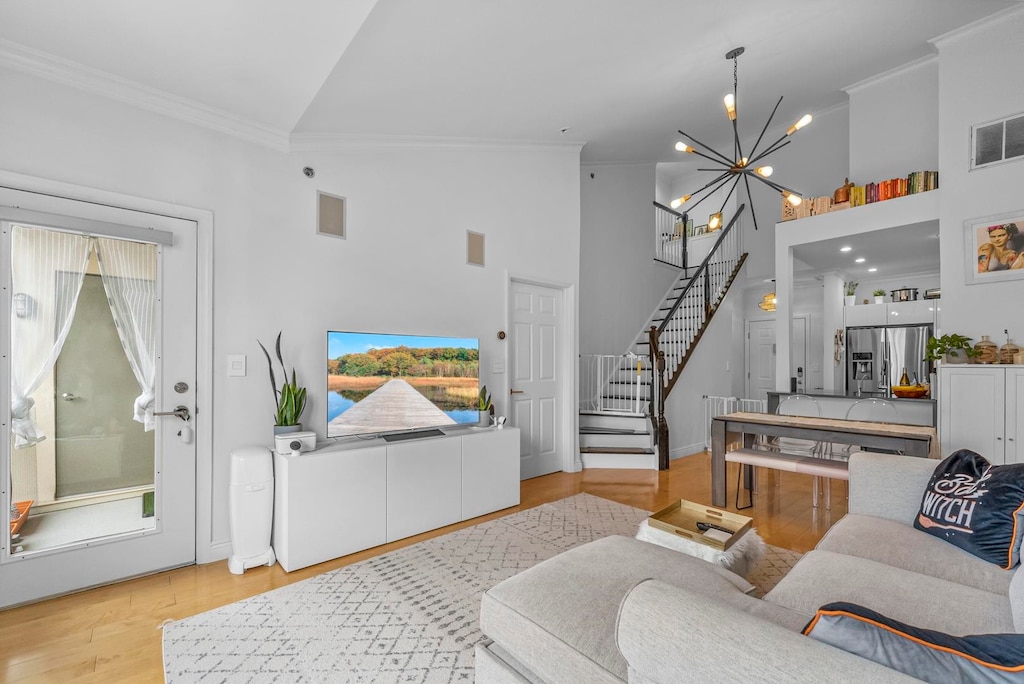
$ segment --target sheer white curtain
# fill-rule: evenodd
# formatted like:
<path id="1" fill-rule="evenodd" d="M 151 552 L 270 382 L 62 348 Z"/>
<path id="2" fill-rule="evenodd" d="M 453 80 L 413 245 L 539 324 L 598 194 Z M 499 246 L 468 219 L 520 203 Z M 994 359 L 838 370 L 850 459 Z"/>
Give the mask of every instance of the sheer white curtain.
<path id="1" fill-rule="evenodd" d="M 158 323 L 156 299 L 157 253 L 156 245 L 117 239 L 96 237 L 97 255 L 101 277 L 121 343 L 141 391 L 134 404 L 134 419 L 145 425 L 146 431 L 154 430 L 155 424 L 154 412 Z"/>
<path id="2" fill-rule="evenodd" d="M 14 300 L 11 315 L 11 410 L 15 447 L 26 447 L 45 438 L 32 416 L 33 401 L 31 396 L 51 371 L 70 330 L 83 280 L 91 244 L 90 238 L 76 234 L 12 224 L 12 289 Z"/>

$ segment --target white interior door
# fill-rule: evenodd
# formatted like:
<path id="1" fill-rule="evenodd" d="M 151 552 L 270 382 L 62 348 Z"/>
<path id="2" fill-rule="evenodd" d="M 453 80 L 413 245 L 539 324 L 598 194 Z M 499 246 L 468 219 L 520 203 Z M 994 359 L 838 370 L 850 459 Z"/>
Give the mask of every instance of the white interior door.
<path id="1" fill-rule="evenodd" d="M 562 432 L 559 425 L 561 405 L 559 350 L 563 333 L 561 318 L 562 290 L 513 280 L 511 294 L 512 319 L 511 332 L 510 414 L 512 422 L 520 431 L 521 480 L 562 470 L 559 444 Z"/>
<path id="2" fill-rule="evenodd" d="M 39 380 L 30 395 L 33 439 L 24 439 L 24 428 L 0 442 L 0 506 L 34 502 L 16 537 L 4 534 L 0 550 L 0 606 L 13 605 L 195 562 L 196 447 L 194 441 L 196 374 L 196 226 L 195 222 L 0 188 L 0 276 L 7 290 L 0 300 L 0 317 L 13 323 L 1 339 L 0 415 L 12 426 L 12 405 L 27 388 L 12 389 L 25 374 L 15 353 L 35 324 L 50 344 L 58 338 L 54 321 L 67 320 L 65 341 L 54 345 L 55 357 L 40 365 Z M 29 262 L 40 261 L 37 250 L 26 247 L 27 235 L 85 244 L 91 260 L 78 279 L 94 278 L 98 256 L 108 290 L 94 281 L 57 304 L 46 299 L 47 292 L 27 292 L 34 282 L 66 281 L 69 271 L 60 267 L 31 281 L 22 274 Z M 173 415 L 157 417 L 148 414 L 171 411 L 180 406 L 189 411 L 188 423 Z M 125 367 L 112 371 L 112 357 Z M 14 275 L 25 287 L 12 288 Z M 75 312 L 66 316 L 70 300 Z"/>
<path id="3" fill-rule="evenodd" d="M 775 320 L 756 320 L 748 322 L 747 359 L 747 398 L 754 399 L 767 400 L 767 392 L 775 390 L 775 363 L 776 345 Z"/>

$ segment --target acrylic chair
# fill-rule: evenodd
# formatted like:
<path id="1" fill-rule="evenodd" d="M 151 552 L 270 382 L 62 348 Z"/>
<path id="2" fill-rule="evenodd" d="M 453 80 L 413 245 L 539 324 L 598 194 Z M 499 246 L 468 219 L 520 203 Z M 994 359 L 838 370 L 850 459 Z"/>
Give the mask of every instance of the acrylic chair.
<path id="1" fill-rule="evenodd" d="M 869 398 L 859 400 L 850 406 L 845 416 L 846 420 L 888 423 L 900 423 L 901 419 L 896 404 L 888 400 L 880 398 Z M 864 450 L 856 445 L 848 445 L 845 450 L 846 457 L 855 450 Z M 886 453 L 893 453 L 902 454 L 901 450 Z"/>

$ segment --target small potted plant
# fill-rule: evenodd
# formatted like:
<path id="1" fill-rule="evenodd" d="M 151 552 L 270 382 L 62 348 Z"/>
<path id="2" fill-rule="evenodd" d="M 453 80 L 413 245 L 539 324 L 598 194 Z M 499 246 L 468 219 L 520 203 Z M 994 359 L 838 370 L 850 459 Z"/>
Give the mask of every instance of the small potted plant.
<path id="1" fill-rule="evenodd" d="M 937 338 L 932 336 L 928 341 L 926 347 L 926 361 L 941 361 L 951 364 L 958 364 L 965 363 L 981 354 L 970 344 L 972 338 L 957 334 L 948 334 Z"/>
<path id="2" fill-rule="evenodd" d="M 297 386 L 295 369 L 292 369 L 290 382 L 281 351 L 281 331 L 276 338 L 276 355 L 282 369 L 283 383 L 278 391 L 273 365 L 268 351 L 261 342 L 257 341 L 267 360 L 272 389 L 276 408 L 274 435 L 300 431 L 302 426 L 299 420 L 304 409 L 307 392 L 306 388 Z"/>
<path id="3" fill-rule="evenodd" d="M 486 385 L 482 385 L 478 397 L 479 425 L 484 426 L 491 426 L 491 415 L 493 411 L 493 406 L 490 393 L 488 394 Z"/>
<path id="4" fill-rule="evenodd" d="M 845 304 L 847 306 L 853 306 L 855 302 L 856 289 L 859 283 L 854 281 L 844 282 Z"/>
<path id="5" fill-rule="evenodd" d="M 874 303 L 879 304 L 884 303 L 885 290 L 881 289 L 875 289 L 873 292 L 874 299 Z"/>

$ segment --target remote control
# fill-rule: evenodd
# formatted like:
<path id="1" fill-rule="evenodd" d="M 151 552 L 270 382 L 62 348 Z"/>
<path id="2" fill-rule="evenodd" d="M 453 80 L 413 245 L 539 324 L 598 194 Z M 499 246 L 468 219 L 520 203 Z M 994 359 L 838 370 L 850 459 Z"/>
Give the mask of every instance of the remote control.
<path id="1" fill-rule="evenodd" d="M 734 531 L 724 527 L 718 525 L 713 523 L 703 522 L 697 522 L 696 525 L 699 531 L 705 532 L 709 529 L 713 529 L 721 531 L 730 534 L 730 535 L 734 533 Z"/>

